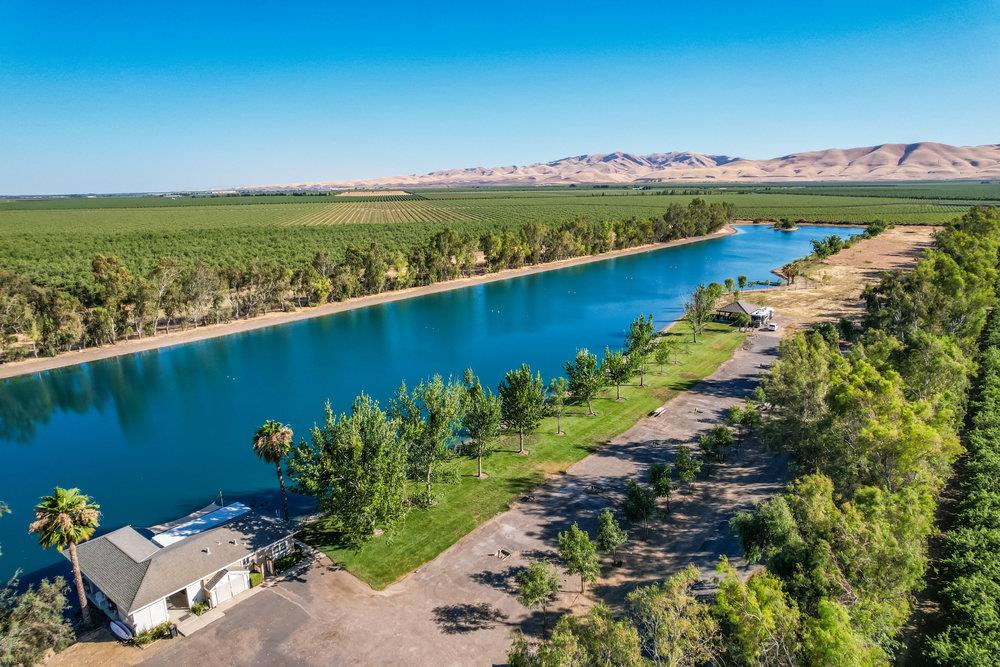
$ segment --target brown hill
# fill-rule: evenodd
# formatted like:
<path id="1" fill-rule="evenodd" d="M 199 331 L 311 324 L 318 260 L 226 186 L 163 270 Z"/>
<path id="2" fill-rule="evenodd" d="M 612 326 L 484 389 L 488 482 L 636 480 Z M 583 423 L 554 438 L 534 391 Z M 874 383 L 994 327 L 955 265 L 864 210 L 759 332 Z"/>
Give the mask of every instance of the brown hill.
<path id="1" fill-rule="evenodd" d="M 755 160 L 689 152 L 656 153 L 642 156 L 621 152 L 579 155 L 545 163 L 488 168 L 480 167 L 437 171 L 426 174 L 355 180 L 292 184 L 271 187 L 328 189 L 333 188 L 436 187 L 482 185 L 540 185 L 686 181 L 693 182 L 828 181 L 879 181 L 989 179 L 1000 178 L 1000 144 L 962 147 L 930 142 L 908 144 L 885 144 L 868 147 L 803 152 L 766 160 Z"/>

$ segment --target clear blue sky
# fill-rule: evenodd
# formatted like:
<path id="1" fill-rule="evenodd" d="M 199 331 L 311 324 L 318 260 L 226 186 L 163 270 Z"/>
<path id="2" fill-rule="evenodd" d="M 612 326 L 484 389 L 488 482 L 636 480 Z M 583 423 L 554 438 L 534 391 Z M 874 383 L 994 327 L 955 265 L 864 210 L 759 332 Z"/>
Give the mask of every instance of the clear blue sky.
<path id="1" fill-rule="evenodd" d="M 930 140 L 963 145 L 1000 142 L 1000 0 L 973 2 L 784 2 L 642 3 L 429 3 L 353 2 L 323 9 L 293 2 L 41 2 L 37 0 L 0 0 L 0 194 L 161 190 L 389 175 L 477 165 L 527 164 L 587 152 L 688 150 L 762 158 L 809 149 Z"/>

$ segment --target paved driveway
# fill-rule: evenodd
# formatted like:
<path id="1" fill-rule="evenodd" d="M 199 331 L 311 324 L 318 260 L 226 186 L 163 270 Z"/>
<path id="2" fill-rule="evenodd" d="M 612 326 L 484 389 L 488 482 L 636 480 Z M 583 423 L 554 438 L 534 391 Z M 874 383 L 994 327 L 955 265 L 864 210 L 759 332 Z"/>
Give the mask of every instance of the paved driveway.
<path id="1" fill-rule="evenodd" d="M 660 417 L 648 418 L 505 512 L 484 524 L 435 560 L 379 593 L 323 559 L 295 580 L 280 583 L 235 606 L 220 620 L 188 638 L 172 640 L 150 657 L 148 665 L 185 665 L 203 662 L 218 665 L 440 664 L 502 664 L 513 628 L 537 632 L 540 614 L 526 611 L 512 595 L 513 573 L 532 559 L 555 556 L 556 533 L 575 520 L 592 531 L 598 510 L 617 503 L 628 479 L 645 475 L 650 462 L 670 459 L 670 451 L 679 443 L 689 443 L 719 420 L 723 411 L 750 392 L 762 371 L 760 364 L 774 360 L 778 334 L 760 333 L 703 382 L 672 400 Z M 670 518 L 653 526 L 644 540 L 637 529 L 624 565 L 610 572 L 582 599 L 578 579 L 565 580 L 560 607 L 581 609 L 592 603 L 592 595 L 616 604 L 635 584 L 658 581 L 691 561 L 709 574 L 721 553 L 738 558 L 739 550 L 725 523 L 735 510 L 779 491 L 786 474 L 783 460 L 748 448 L 672 502 Z M 499 547 L 513 553 L 505 562 L 493 556 Z"/>

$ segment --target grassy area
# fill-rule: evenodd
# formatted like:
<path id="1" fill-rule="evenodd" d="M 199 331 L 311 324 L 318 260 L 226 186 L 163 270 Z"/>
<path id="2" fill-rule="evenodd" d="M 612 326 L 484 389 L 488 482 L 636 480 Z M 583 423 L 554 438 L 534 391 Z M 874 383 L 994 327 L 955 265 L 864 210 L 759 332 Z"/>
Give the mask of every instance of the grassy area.
<path id="1" fill-rule="evenodd" d="M 475 459 L 457 458 L 445 464 L 446 471 L 455 477 L 454 481 L 437 484 L 437 502 L 431 508 L 412 510 L 402 524 L 357 550 L 346 549 L 338 543 L 336 526 L 322 520 L 305 529 L 302 538 L 375 588 L 381 589 L 438 555 L 482 523 L 508 508 L 510 502 L 526 491 L 541 484 L 547 477 L 559 474 L 615 436 L 627 430 L 641 418 L 673 396 L 711 373 L 734 352 L 746 335 L 724 324 L 711 324 L 697 344 L 692 344 L 688 327 L 680 324 L 668 333 L 685 341 L 677 363 L 663 367 L 650 365 L 645 388 L 630 386 L 622 389 L 623 401 L 615 401 L 613 388 L 595 402 L 596 417 L 587 417 L 585 407 L 571 406 L 563 419 L 564 436 L 555 436 L 555 418 L 546 419 L 527 445 L 531 455 L 526 457 L 516 456 L 517 445 L 514 439 L 504 442 L 501 449 L 483 463 L 489 479 L 475 479 Z"/>

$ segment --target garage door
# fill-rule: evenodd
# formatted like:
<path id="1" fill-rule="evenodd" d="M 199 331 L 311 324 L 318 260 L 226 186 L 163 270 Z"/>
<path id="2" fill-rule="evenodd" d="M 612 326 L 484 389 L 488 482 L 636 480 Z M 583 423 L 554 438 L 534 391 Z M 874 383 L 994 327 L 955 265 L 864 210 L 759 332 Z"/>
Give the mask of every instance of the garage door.
<path id="1" fill-rule="evenodd" d="M 228 577 L 218 583 L 215 588 L 215 594 L 216 604 L 220 604 L 233 598 L 233 592 L 230 583 L 232 579 Z"/>

